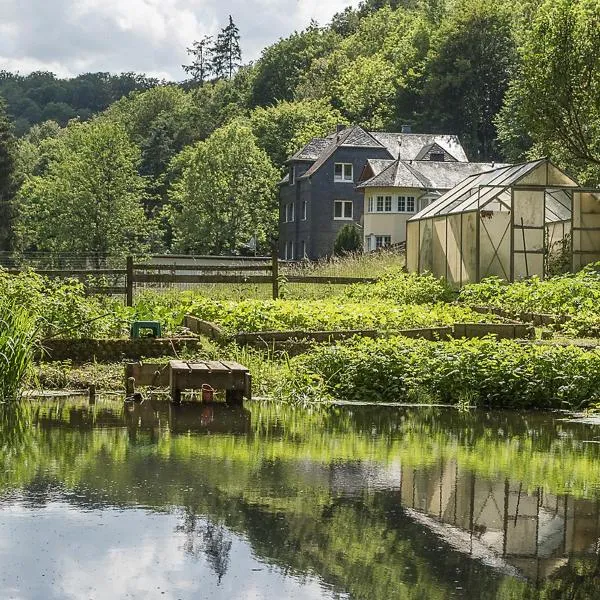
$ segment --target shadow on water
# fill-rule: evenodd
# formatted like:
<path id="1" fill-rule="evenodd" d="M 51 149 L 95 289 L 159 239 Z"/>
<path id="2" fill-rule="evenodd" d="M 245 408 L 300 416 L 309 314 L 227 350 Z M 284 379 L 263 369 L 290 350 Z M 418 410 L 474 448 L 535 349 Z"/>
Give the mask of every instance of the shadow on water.
<path id="1" fill-rule="evenodd" d="M 111 514 L 119 521 L 116 535 L 143 557 L 150 530 L 156 538 L 155 559 L 168 572 L 164 551 L 178 566 L 167 581 L 178 597 L 191 597 L 179 583 L 181 565 L 213 582 L 209 597 L 232 597 L 234 583 L 260 591 L 257 597 L 279 597 L 277 589 L 302 597 L 539 599 L 544 598 L 595 598 L 600 585 L 598 556 L 600 533 L 600 451 L 594 426 L 564 420 L 560 414 L 462 412 L 439 408 L 356 406 L 303 407 L 253 403 L 236 408 L 220 404 L 185 403 L 177 407 L 153 398 L 137 405 L 101 399 L 92 407 L 83 400 L 59 399 L 0 410 L 1 485 L 0 526 L 22 528 L 27 516 L 38 528 L 59 527 L 65 539 L 79 534 L 72 512 L 108 527 Z M 87 531 L 97 556 L 112 556 L 119 549 L 101 535 L 101 527 Z M 15 551 L 16 539 L 0 547 L 0 560 Z M 80 567 L 78 580 L 93 576 Z M 136 587 L 131 597 L 145 597 Z M 7 575 L 0 565 L 0 581 Z"/>

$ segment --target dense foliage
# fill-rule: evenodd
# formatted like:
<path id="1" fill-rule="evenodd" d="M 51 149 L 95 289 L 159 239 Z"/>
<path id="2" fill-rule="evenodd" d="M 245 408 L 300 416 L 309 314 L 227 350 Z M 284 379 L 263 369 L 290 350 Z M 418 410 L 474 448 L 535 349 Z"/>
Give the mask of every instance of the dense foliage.
<path id="1" fill-rule="evenodd" d="M 87 73 L 71 79 L 61 79 L 49 72 L 34 72 L 28 75 L 0 71 L 0 95 L 7 101 L 9 113 L 15 121 L 17 132 L 22 135 L 33 125 L 49 120 L 54 120 L 65 126 L 70 119 L 78 117 L 83 120 L 89 119 L 92 115 L 105 109 L 120 98 L 134 91 L 149 89 L 159 84 L 157 80 L 139 74 L 127 73 L 116 75 L 105 73 Z"/>
<path id="2" fill-rule="evenodd" d="M 122 126 L 100 121 L 85 124 L 73 123 L 60 137 L 41 142 L 46 151 L 46 163 L 39 174 L 27 178 L 18 195 L 17 208 L 18 212 L 17 247 L 24 252 L 30 250 L 95 254 L 99 261 L 106 255 L 142 254 L 149 246 L 147 241 L 152 239 L 145 216 L 142 203 L 145 193 L 145 183 L 137 170 L 140 159 L 139 149 L 130 140 Z"/>
<path id="3" fill-rule="evenodd" d="M 378 340 L 362 339 L 346 344 L 315 349 L 312 353 L 297 359 L 300 370 L 313 374 L 331 397 L 347 400 L 399 402 L 409 400 L 444 402 L 459 404 L 509 408 L 533 408 L 542 409 L 565 408 L 578 409 L 600 401 L 600 351 L 587 352 L 575 347 L 552 347 L 520 344 L 512 341 L 491 339 L 459 340 L 444 342 L 391 338 Z"/>
<path id="4" fill-rule="evenodd" d="M 330 134 L 337 123 L 356 123 L 370 129 L 399 131 L 405 123 L 417 132 L 459 134 L 471 160 L 515 160 L 546 154 L 586 183 L 597 183 L 600 121 L 597 47 L 599 0 L 553 1 L 430 0 L 424 1 L 368 0 L 335 16 L 326 27 L 315 23 L 267 47 L 255 63 L 241 66 L 238 33 L 232 18 L 215 40 L 201 38 L 190 46 L 191 64 L 185 67 L 192 80 L 170 85 L 135 75 L 88 74 L 66 81 L 44 72 L 25 76 L 0 73 L 0 95 L 5 97 L 20 136 L 34 124 L 52 120 L 62 128 L 75 116 L 85 121 L 94 115 L 122 127 L 141 155 L 135 168 L 147 185 L 140 198 L 158 236 L 151 238 L 156 250 L 169 251 L 194 247 L 181 230 L 173 232 L 169 214 L 180 211 L 182 172 L 200 142 L 211 139 L 212 151 L 221 156 L 229 152 L 229 127 L 250 127 L 254 141 L 266 154 L 270 166 L 260 170 L 282 170 L 286 159 L 312 137 Z M 44 171 L 49 151 L 34 132 L 18 143 L 15 180 L 18 187 L 39 169 Z M 259 237 L 275 233 L 277 206 L 263 204 L 258 212 L 244 215 L 244 229 L 256 230 Z M 230 239 L 231 214 L 216 211 L 211 223 L 215 235 Z M 246 190 L 234 185 L 226 192 L 244 207 Z M 263 179 L 264 195 L 277 196 L 276 177 Z M 218 161 L 211 167 L 221 169 L 223 178 L 232 178 L 228 168 Z M 16 227 L 22 227 L 27 215 L 16 215 Z M 229 241 L 214 246 L 236 251 Z M 212 185 L 216 178 L 199 173 Z M 193 184 L 186 193 L 196 193 Z"/>
<path id="5" fill-rule="evenodd" d="M 127 316 L 119 301 L 105 298 L 87 296 L 83 283 L 73 280 L 56 280 L 41 276 L 32 272 L 25 272 L 15 277 L 0 268 L 0 301 L 11 307 L 27 307 L 28 313 L 33 320 L 40 337 L 101 337 L 109 335 L 119 335 L 128 328 Z"/>
<path id="6" fill-rule="evenodd" d="M 387 300 L 396 304 L 427 303 L 442 302 L 451 300 L 454 294 L 447 282 L 443 279 L 439 279 L 429 274 L 419 275 L 415 273 L 407 273 L 399 268 L 389 268 L 374 284 L 356 284 L 349 287 L 344 293 L 346 297 L 354 301 L 374 300 L 379 301 Z"/>
<path id="7" fill-rule="evenodd" d="M 0 296 L 0 401 L 16 400 L 25 378 L 29 373 L 36 348 L 37 336 L 36 323 L 24 305 L 4 296 Z"/>
<path id="8" fill-rule="evenodd" d="M 374 300 L 367 303 L 354 300 L 342 301 L 338 299 L 305 301 L 285 300 L 247 300 L 238 302 L 216 301 L 206 298 L 198 298 L 192 302 L 190 309 L 191 313 L 205 320 L 217 323 L 232 333 L 240 332 L 300 330 L 317 331 L 374 329 L 391 330 L 450 325 L 459 322 L 487 322 L 494 317 L 480 314 L 460 306 L 444 304 L 414 305 L 396 305 L 392 303 Z"/>
<path id="9" fill-rule="evenodd" d="M 474 306 L 497 307 L 515 314 L 532 312 L 566 317 L 565 322 L 557 324 L 566 333 L 581 337 L 600 337 L 600 273 L 597 265 L 590 265 L 575 275 L 565 275 L 544 280 L 535 277 L 510 284 L 497 278 L 489 278 L 478 284 L 469 284 L 462 289 L 459 295 L 459 301 Z"/>

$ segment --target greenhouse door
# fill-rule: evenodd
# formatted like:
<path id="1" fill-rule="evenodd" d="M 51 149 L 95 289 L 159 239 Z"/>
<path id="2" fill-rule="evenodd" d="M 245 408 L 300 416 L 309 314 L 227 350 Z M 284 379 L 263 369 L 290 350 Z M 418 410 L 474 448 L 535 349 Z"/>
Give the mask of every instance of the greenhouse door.
<path id="1" fill-rule="evenodd" d="M 544 277 L 545 229 L 545 190 L 541 189 L 513 188 L 512 195 L 512 228 L 511 237 L 512 243 L 511 280 L 515 281 L 535 275 Z"/>

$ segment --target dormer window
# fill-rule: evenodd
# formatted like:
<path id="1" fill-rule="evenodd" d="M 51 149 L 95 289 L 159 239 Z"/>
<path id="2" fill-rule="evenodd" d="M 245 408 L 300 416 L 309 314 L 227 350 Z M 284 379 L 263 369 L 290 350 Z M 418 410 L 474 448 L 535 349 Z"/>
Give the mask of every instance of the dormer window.
<path id="1" fill-rule="evenodd" d="M 335 163 L 334 168 L 334 182 L 353 182 L 353 165 L 350 163 Z"/>
<path id="2" fill-rule="evenodd" d="M 441 152 L 431 152 L 429 156 L 429 161 L 444 162 L 445 160 L 445 153 Z"/>

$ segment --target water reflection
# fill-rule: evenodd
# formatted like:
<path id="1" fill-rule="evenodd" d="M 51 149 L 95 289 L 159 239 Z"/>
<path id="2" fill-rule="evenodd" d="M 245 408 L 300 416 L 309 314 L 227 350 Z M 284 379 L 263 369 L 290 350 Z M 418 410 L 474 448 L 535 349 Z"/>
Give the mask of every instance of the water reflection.
<path id="1" fill-rule="evenodd" d="M 100 575 L 103 569 L 133 597 L 382 598 L 594 598 L 600 583 L 598 567 L 600 456 L 594 426 L 564 421 L 560 415 L 493 413 L 459 413 L 453 410 L 369 407 L 298 408 L 250 403 L 245 408 L 195 404 L 174 407 L 154 399 L 133 406 L 99 399 L 94 407 L 83 401 L 65 400 L 26 404 L 20 413 L 0 415 L 0 532 L 0 598 L 119 597 Z M 69 580 L 79 596 L 54 585 Z M 121 570 L 128 569 L 132 577 L 124 585 Z"/>

